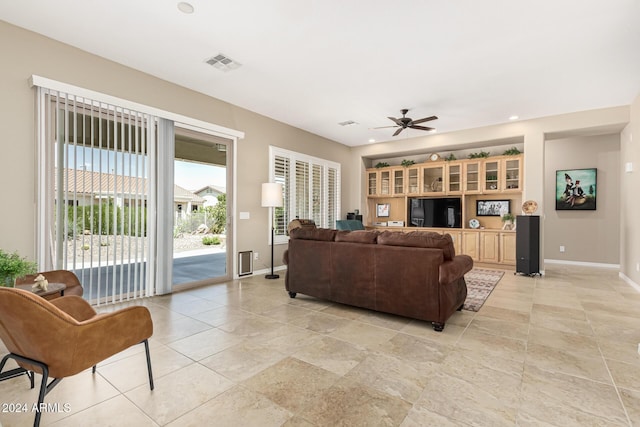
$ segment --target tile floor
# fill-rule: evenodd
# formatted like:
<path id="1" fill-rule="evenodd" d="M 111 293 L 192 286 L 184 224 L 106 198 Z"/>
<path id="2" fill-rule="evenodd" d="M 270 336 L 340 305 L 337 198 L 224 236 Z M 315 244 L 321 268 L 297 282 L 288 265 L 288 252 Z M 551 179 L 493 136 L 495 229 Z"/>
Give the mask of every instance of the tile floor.
<path id="1" fill-rule="evenodd" d="M 613 270 L 551 265 L 543 278 L 516 277 L 508 271 L 478 314 L 465 311 L 454 314 L 441 334 L 433 331 L 430 324 L 325 302 L 301 295 L 291 300 L 284 291 L 282 278 L 275 281 L 254 277 L 141 301 L 153 314 L 155 333 L 150 341 L 156 389 L 151 393 L 147 382 L 143 346 L 136 346 L 100 364 L 94 376 L 89 370 L 63 381 L 46 397 L 46 403 L 66 404 L 69 409 L 44 413 L 42 425 L 61 426 L 391 426 L 579 426 L 592 425 L 621 426 L 640 425 L 640 293 L 623 282 Z M 0 402 L 7 404 L 33 402 L 36 397 L 24 376 L 0 383 Z M 32 425 L 33 414 L 11 412 L 6 404 L 0 412 L 0 421 L 4 427 Z"/>

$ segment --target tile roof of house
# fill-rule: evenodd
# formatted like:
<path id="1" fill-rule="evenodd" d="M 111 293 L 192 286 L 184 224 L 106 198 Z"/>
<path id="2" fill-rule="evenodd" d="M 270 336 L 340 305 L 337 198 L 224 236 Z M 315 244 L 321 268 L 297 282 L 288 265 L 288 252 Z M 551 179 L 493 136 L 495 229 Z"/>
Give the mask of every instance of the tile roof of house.
<path id="1" fill-rule="evenodd" d="M 63 180 L 63 184 L 65 188 L 73 189 L 74 193 L 85 194 L 96 194 L 100 195 L 117 194 L 126 196 L 136 194 L 141 194 L 146 196 L 148 193 L 148 180 L 144 178 L 124 176 L 104 173 L 99 172 L 74 169 L 65 169 Z M 206 200 L 192 192 L 174 184 L 174 201 L 202 203 Z"/>

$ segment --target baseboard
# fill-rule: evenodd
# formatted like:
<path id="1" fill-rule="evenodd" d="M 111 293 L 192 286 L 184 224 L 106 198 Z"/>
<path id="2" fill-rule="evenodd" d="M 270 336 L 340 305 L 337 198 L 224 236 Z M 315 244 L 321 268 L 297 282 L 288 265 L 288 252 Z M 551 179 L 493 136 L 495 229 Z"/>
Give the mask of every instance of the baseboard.
<path id="1" fill-rule="evenodd" d="M 637 291 L 640 292 L 640 285 L 636 283 L 624 274 L 621 272 L 620 271 L 619 276 L 622 280 L 633 288 Z M 639 347 L 639 351 L 640 353 L 640 349 Z"/>
<path id="2" fill-rule="evenodd" d="M 595 263 L 589 262 L 571 261 L 565 260 L 561 260 L 545 259 L 544 262 L 550 264 L 558 264 L 571 265 L 589 267 L 595 267 L 604 268 L 617 269 L 621 268 L 619 264 Z"/>

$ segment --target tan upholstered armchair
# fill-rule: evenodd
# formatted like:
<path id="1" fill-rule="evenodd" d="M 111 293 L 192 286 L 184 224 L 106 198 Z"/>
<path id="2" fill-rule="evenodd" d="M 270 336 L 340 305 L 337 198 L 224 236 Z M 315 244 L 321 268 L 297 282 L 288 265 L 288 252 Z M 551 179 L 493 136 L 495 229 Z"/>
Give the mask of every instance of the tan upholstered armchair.
<path id="1" fill-rule="evenodd" d="M 46 278 L 49 283 L 63 283 L 67 286 L 64 291 L 64 295 L 72 295 L 83 296 L 83 288 L 77 276 L 72 272 L 68 270 L 52 270 L 29 275 L 16 279 L 16 285 L 29 284 L 33 284 L 36 277 L 41 274 Z M 42 297 L 49 300 L 59 297 L 59 294 L 53 294 Z"/>
<path id="2" fill-rule="evenodd" d="M 38 399 L 38 408 L 43 403 L 45 395 L 63 378 L 74 375 L 90 367 L 95 371 L 97 363 L 136 344 L 144 343 L 146 352 L 150 389 L 154 389 L 149 351 L 148 338 L 152 335 L 153 327 L 150 313 L 146 307 L 138 306 L 129 307 L 110 313 L 98 314 L 85 300 L 77 296 L 66 296 L 49 301 L 35 295 L 31 292 L 13 288 L 0 288 L 0 337 L 10 353 L 4 357 L 0 363 L 0 380 L 11 378 L 26 373 L 31 378 L 31 387 L 35 386 L 32 372 L 43 374 Z M 14 359 L 21 368 L 1 373 L 8 359 Z M 37 411 L 34 425 L 39 425 L 41 413 Z M 49 376 L 53 380 L 47 385 Z"/>

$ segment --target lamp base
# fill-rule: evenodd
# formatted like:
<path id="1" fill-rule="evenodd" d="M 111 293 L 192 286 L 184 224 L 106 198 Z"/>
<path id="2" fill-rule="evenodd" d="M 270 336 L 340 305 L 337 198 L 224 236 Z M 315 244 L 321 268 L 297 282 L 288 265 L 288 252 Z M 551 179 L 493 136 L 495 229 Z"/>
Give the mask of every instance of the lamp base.
<path id="1" fill-rule="evenodd" d="M 264 278 L 269 279 L 278 279 L 280 276 L 277 274 L 268 274 L 264 276 L 266 277 Z"/>

